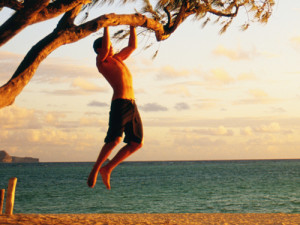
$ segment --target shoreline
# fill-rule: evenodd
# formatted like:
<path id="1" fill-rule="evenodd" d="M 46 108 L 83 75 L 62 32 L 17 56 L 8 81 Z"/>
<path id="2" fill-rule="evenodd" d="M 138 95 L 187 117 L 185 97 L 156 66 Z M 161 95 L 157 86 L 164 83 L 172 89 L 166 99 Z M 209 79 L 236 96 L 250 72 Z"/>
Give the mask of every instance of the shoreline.
<path id="1" fill-rule="evenodd" d="M 173 214 L 169 213 L 167 214 L 15 214 L 10 216 L 8 215 L 0 215 L 0 225 L 31 225 L 36 224 L 51 225 L 56 224 L 93 225 L 91 224 L 104 225 L 116 224 L 120 225 L 124 224 L 128 225 L 149 224 L 149 225 L 156 224 L 168 224 L 177 225 L 197 224 L 202 225 L 212 224 L 216 225 L 218 224 L 222 225 L 237 224 L 273 224 L 293 225 L 300 224 L 300 214 L 268 213 L 248 213 L 244 214 L 234 213 L 176 213 Z"/>

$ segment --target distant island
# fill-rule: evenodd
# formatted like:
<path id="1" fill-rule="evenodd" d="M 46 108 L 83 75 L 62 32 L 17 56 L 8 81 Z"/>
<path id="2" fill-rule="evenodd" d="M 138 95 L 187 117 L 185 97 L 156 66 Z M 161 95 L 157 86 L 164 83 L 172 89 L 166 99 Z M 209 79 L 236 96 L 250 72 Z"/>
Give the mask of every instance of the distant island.
<path id="1" fill-rule="evenodd" d="M 38 163 L 39 161 L 39 159 L 38 158 L 26 157 L 22 157 L 10 156 L 6 151 L 2 150 L 0 150 L 0 163 Z"/>

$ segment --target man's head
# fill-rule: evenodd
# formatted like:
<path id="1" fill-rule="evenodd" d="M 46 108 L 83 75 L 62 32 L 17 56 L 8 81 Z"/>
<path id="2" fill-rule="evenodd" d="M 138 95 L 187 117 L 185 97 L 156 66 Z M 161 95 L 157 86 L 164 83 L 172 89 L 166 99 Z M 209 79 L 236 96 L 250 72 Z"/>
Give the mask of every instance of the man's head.
<path id="1" fill-rule="evenodd" d="M 98 54 L 97 48 L 98 49 L 102 47 L 102 43 L 103 37 L 101 37 L 99 38 L 94 41 L 93 48 L 96 54 Z M 114 53 L 113 47 L 112 46 L 110 42 L 110 44 L 109 55 L 113 55 Z"/>
<path id="2" fill-rule="evenodd" d="M 99 38 L 94 41 L 93 48 L 96 54 L 98 54 L 97 49 L 102 47 L 102 41 L 103 37 L 101 37 Z"/>

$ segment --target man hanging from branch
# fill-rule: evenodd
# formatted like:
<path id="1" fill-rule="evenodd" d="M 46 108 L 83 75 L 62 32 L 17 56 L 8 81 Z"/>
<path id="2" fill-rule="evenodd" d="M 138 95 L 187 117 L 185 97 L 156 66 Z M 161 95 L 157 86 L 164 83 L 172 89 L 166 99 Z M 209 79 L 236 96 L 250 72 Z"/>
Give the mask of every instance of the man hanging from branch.
<path id="1" fill-rule="evenodd" d="M 104 27 L 104 36 L 94 41 L 94 49 L 97 54 L 96 64 L 99 71 L 106 79 L 113 89 L 113 94 L 109 122 L 109 126 L 105 140 L 105 143 L 100 152 L 97 160 L 89 175 L 87 183 L 89 187 L 93 188 L 96 184 L 98 173 L 100 172 L 103 182 L 108 189 L 110 189 L 110 176 L 113 169 L 133 153 L 142 147 L 143 141 L 143 130 L 142 123 L 135 101 L 134 92 L 132 84 L 132 76 L 129 70 L 123 61 L 130 56 L 137 46 L 137 40 L 135 27 L 130 26 L 130 34 L 128 46 L 124 48 L 118 53 L 114 54 L 109 35 L 109 27 Z M 124 142 L 127 143 L 115 156 L 109 163 L 102 167 L 102 165 L 111 153 L 114 148 L 121 142 L 123 131 L 125 134 Z"/>

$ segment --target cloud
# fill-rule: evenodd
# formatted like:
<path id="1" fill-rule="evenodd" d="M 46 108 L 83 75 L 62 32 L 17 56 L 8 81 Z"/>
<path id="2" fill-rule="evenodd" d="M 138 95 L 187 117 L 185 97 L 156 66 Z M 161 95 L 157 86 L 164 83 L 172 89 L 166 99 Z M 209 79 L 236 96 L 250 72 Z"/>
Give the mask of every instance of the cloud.
<path id="1" fill-rule="evenodd" d="M 269 97 L 267 93 L 264 91 L 260 89 L 253 89 L 249 90 L 249 92 L 254 98 L 259 99 L 264 99 Z"/>
<path id="2" fill-rule="evenodd" d="M 146 112 L 153 112 L 164 111 L 168 111 L 168 108 L 163 106 L 156 103 L 148 103 L 142 106 L 139 106 L 140 109 Z"/>
<path id="3" fill-rule="evenodd" d="M 71 86 L 77 88 L 81 89 L 88 92 L 102 92 L 107 90 L 107 88 L 103 88 L 102 86 L 102 88 L 98 86 L 93 83 L 81 78 L 77 78 L 75 79 L 74 79 Z"/>
<path id="4" fill-rule="evenodd" d="M 240 133 L 243 135 L 248 136 L 254 135 L 253 134 L 253 129 L 249 126 L 246 127 L 241 129 Z"/>
<path id="5" fill-rule="evenodd" d="M 31 82 L 56 83 L 69 82 L 74 79 L 74 77 L 96 78 L 100 78 L 99 73 L 95 67 L 91 67 L 79 64 L 79 63 L 73 60 L 69 60 L 64 58 L 55 58 L 47 57 L 43 62 L 38 68 Z M 21 62 L 25 55 L 15 54 L 13 53 L 0 51 L 0 81 L 4 80 L 8 81 Z"/>
<path id="6" fill-rule="evenodd" d="M 43 91 L 43 93 L 54 95 L 60 95 L 58 96 L 63 95 L 67 96 L 84 95 L 88 95 L 92 93 L 92 92 L 82 90 L 78 89 L 71 89 L 67 90 L 63 89 L 58 89 L 60 90 L 48 91 Z"/>
<path id="7" fill-rule="evenodd" d="M 264 57 L 270 59 L 272 59 L 280 57 L 281 55 L 277 53 L 266 51 L 259 51 L 259 54 Z"/>
<path id="8" fill-rule="evenodd" d="M 246 81 L 255 80 L 258 78 L 252 73 L 241 73 L 243 74 L 239 74 L 237 78 L 238 81 Z"/>
<path id="9" fill-rule="evenodd" d="M 234 134 L 233 130 L 226 128 L 224 126 L 220 126 L 216 128 L 202 129 L 196 129 L 195 132 L 196 133 L 200 135 L 204 135 L 217 136 L 233 136 Z"/>
<path id="10" fill-rule="evenodd" d="M 297 37 L 292 37 L 290 40 L 291 43 L 293 47 L 298 48 L 296 49 L 300 49 L 300 36 L 295 36 Z"/>
<path id="11" fill-rule="evenodd" d="M 181 77 L 185 77 L 189 76 L 190 72 L 187 70 L 177 70 L 170 66 L 163 66 L 158 73 L 157 78 L 160 79 L 167 79 L 172 78 L 170 79 Z"/>
<path id="12" fill-rule="evenodd" d="M 222 68 L 219 68 L 211 70 L 211 74 L 210 76 L 206 76 L 205 79 L 210 82 L 218 84 L 222 84 L 224 85 L 229 84 L 235 81 L 233 77 L 232 77 Z"/>
<path id="13" fill-rule="evenodd" d="M 278 99 L 271 98 L 266 92 L 260 89 L 252 89 L 248 91 L 248 93 L 251 97 L 250 98 L 238 100 L 233 102 L 234 105 L 251 104 L 267 104 L 272 103 L 278 101 Z"/>
<path id="14" fill-rule="evenodd" d="M 273 122 L 267 125 L 261 125 L 260 127 L 256 127 L 254 130 L 257 132 L 264 133 L 271 133 L 280 132 L 281 130 L 281 129 L 280 125 L 276 122 Z"/>
<path id="15" fill-rule="evenodd" d="M 231 129 L 229 129 L 223 126 L 217 126 L 219 127 L 210 128 L 192 129 L 188 128 L 182 129 L 180 129 L 177 128 L 169 130 L 173 133 L 179 134 L 193 135 L 198 137 L 201 136 L 233 136 L 234 134 L 233 130 Z"/>
<path id="16" fill-rule="evenodd" d="M 183 96 L 190 97 L 191 95 L 190 91 L 186 85 L 182 84 L 174 84 L 166 86 L 164 93 L 166 94 L 177 95 Z"/>
<path id="17" fill-rule="evenodd" d="M 71 90 L 70 87 L 66 87 L 65 89 L 59 89 L 51 91 L 41 91 L 44 93 L 54 95 L 65 95 L 69 96 L 80 95 L 89 95 L 94 93 L 103 92 L 107 92 L 109 89 L 106 87 L 100 87 L 96 85 L 93 83 L 81 78 L 78 78 L 74 79 L 70 86 L 71 86 Z"/>
<path id="18" fill-rule="evenodd" d="M 79 119 L 80 126 L 89 127 L 106 127 L 107 125 L 107 121 L 102 120 L 94 117 L 83 117 Z"/>
<path id="19" fill-rule="evenodd" d="M 17 106 L 14 105 L 0 110 L 0 122 L 1 120 L 0 127 L 2 129 L 31 129 L 40 128 L 41 124 L 39 116 L 34 110 L 17 107 Z"/>
<path id="20" fill-rule="evenodd" d="M 213 99 L 199 99 L 199 101 L 194 105 L 198 108 L 202 110 L 215 108 L 218 104 L 219 100 Z"/>
<path id="21" fill-rule="evenodd" d="M 272 107 L 270 111 L 274 113 L 285 113 L 286 111 L 284 108 L 280 107 Z"/>
<path id="22" fill-rule="evenodd" d="M 266 134 L 271 133 L 275 133 L 280 134 L 278 133 L 285 134 L 290 134 L 294 133 L 292 129 L 288 128 L 285 128 L 283 129 L 278 122 L 271 122 L 267 124 L 261 124 L 254 126 L 246 126 L 245 128 L 241 128 L 240 130 L 240 134 L 242 135 L 249 136 L 256 135 L 254 134 L 260 135 L 264 133 Z"/>
<path id="23" fill-rule="evenodd" d="M 106 103 L 104 102 L 94 101 L 90 101 L 92 102 L 88 103 L 88 106 L 93 107 L 107 107 L 110 106 Z"/>
<path id="24" fill-rule="evenodd" d="M 187 103 L 183 102 L 178 102 L 180 103 L 176 103 L 176 106 L 175 104 L 174 108 L 179 111 L 183 110 L 187 110 L 191 108 L 190 107 Z"/>
<path id="25" fill-rule="evenodd" d="M 251 51 L 246 51 L 239 48 L 238 48 L 234 50 L 229 49 L 221 45 L 220 45 L 215 49 L 213 50 L 213 54 L 217 56 L 224 56 L 230 59 L 235 61 L 238 60 L 248 60 L 252 58 L 257 54 L 255 50 L 255 49 Z"/>
<path id="26" fill-rule="evenodd" d="M 47 115 L 44 115 L 43 119 L 45 123 L 46 124 L 50 126 L 58 126 L 60 124 L 60 120 L 65 118 L 67 116 L 64 113 L 60 112 L 49 112 L 47 113 L 45 114 Z"/>
<path id="27" fill-rule="evenodd" d="M 43 61 L 43 62 L 39 67 L 33 81 L 38 82 L 47 82 L 51 83 L 68 82 L 76 77 L 93 78 L 101 78 L 97 69 L 96 66 L 88 66 L 81 63 L 73 59 L 65 58 L 54 57 L 49 57 Z"/>
<path id="28" fill-rule="evenodd" d="M 0 82 L 5 82 L 7 82 L 11 77 L 16 69 L 18 65 L 18 62 L 21 61 L 24 56 L 8 52 L 6 52 L 0 51 Z M 1 86 L 3 85 L 0 83 L 0 87 Z"/>

